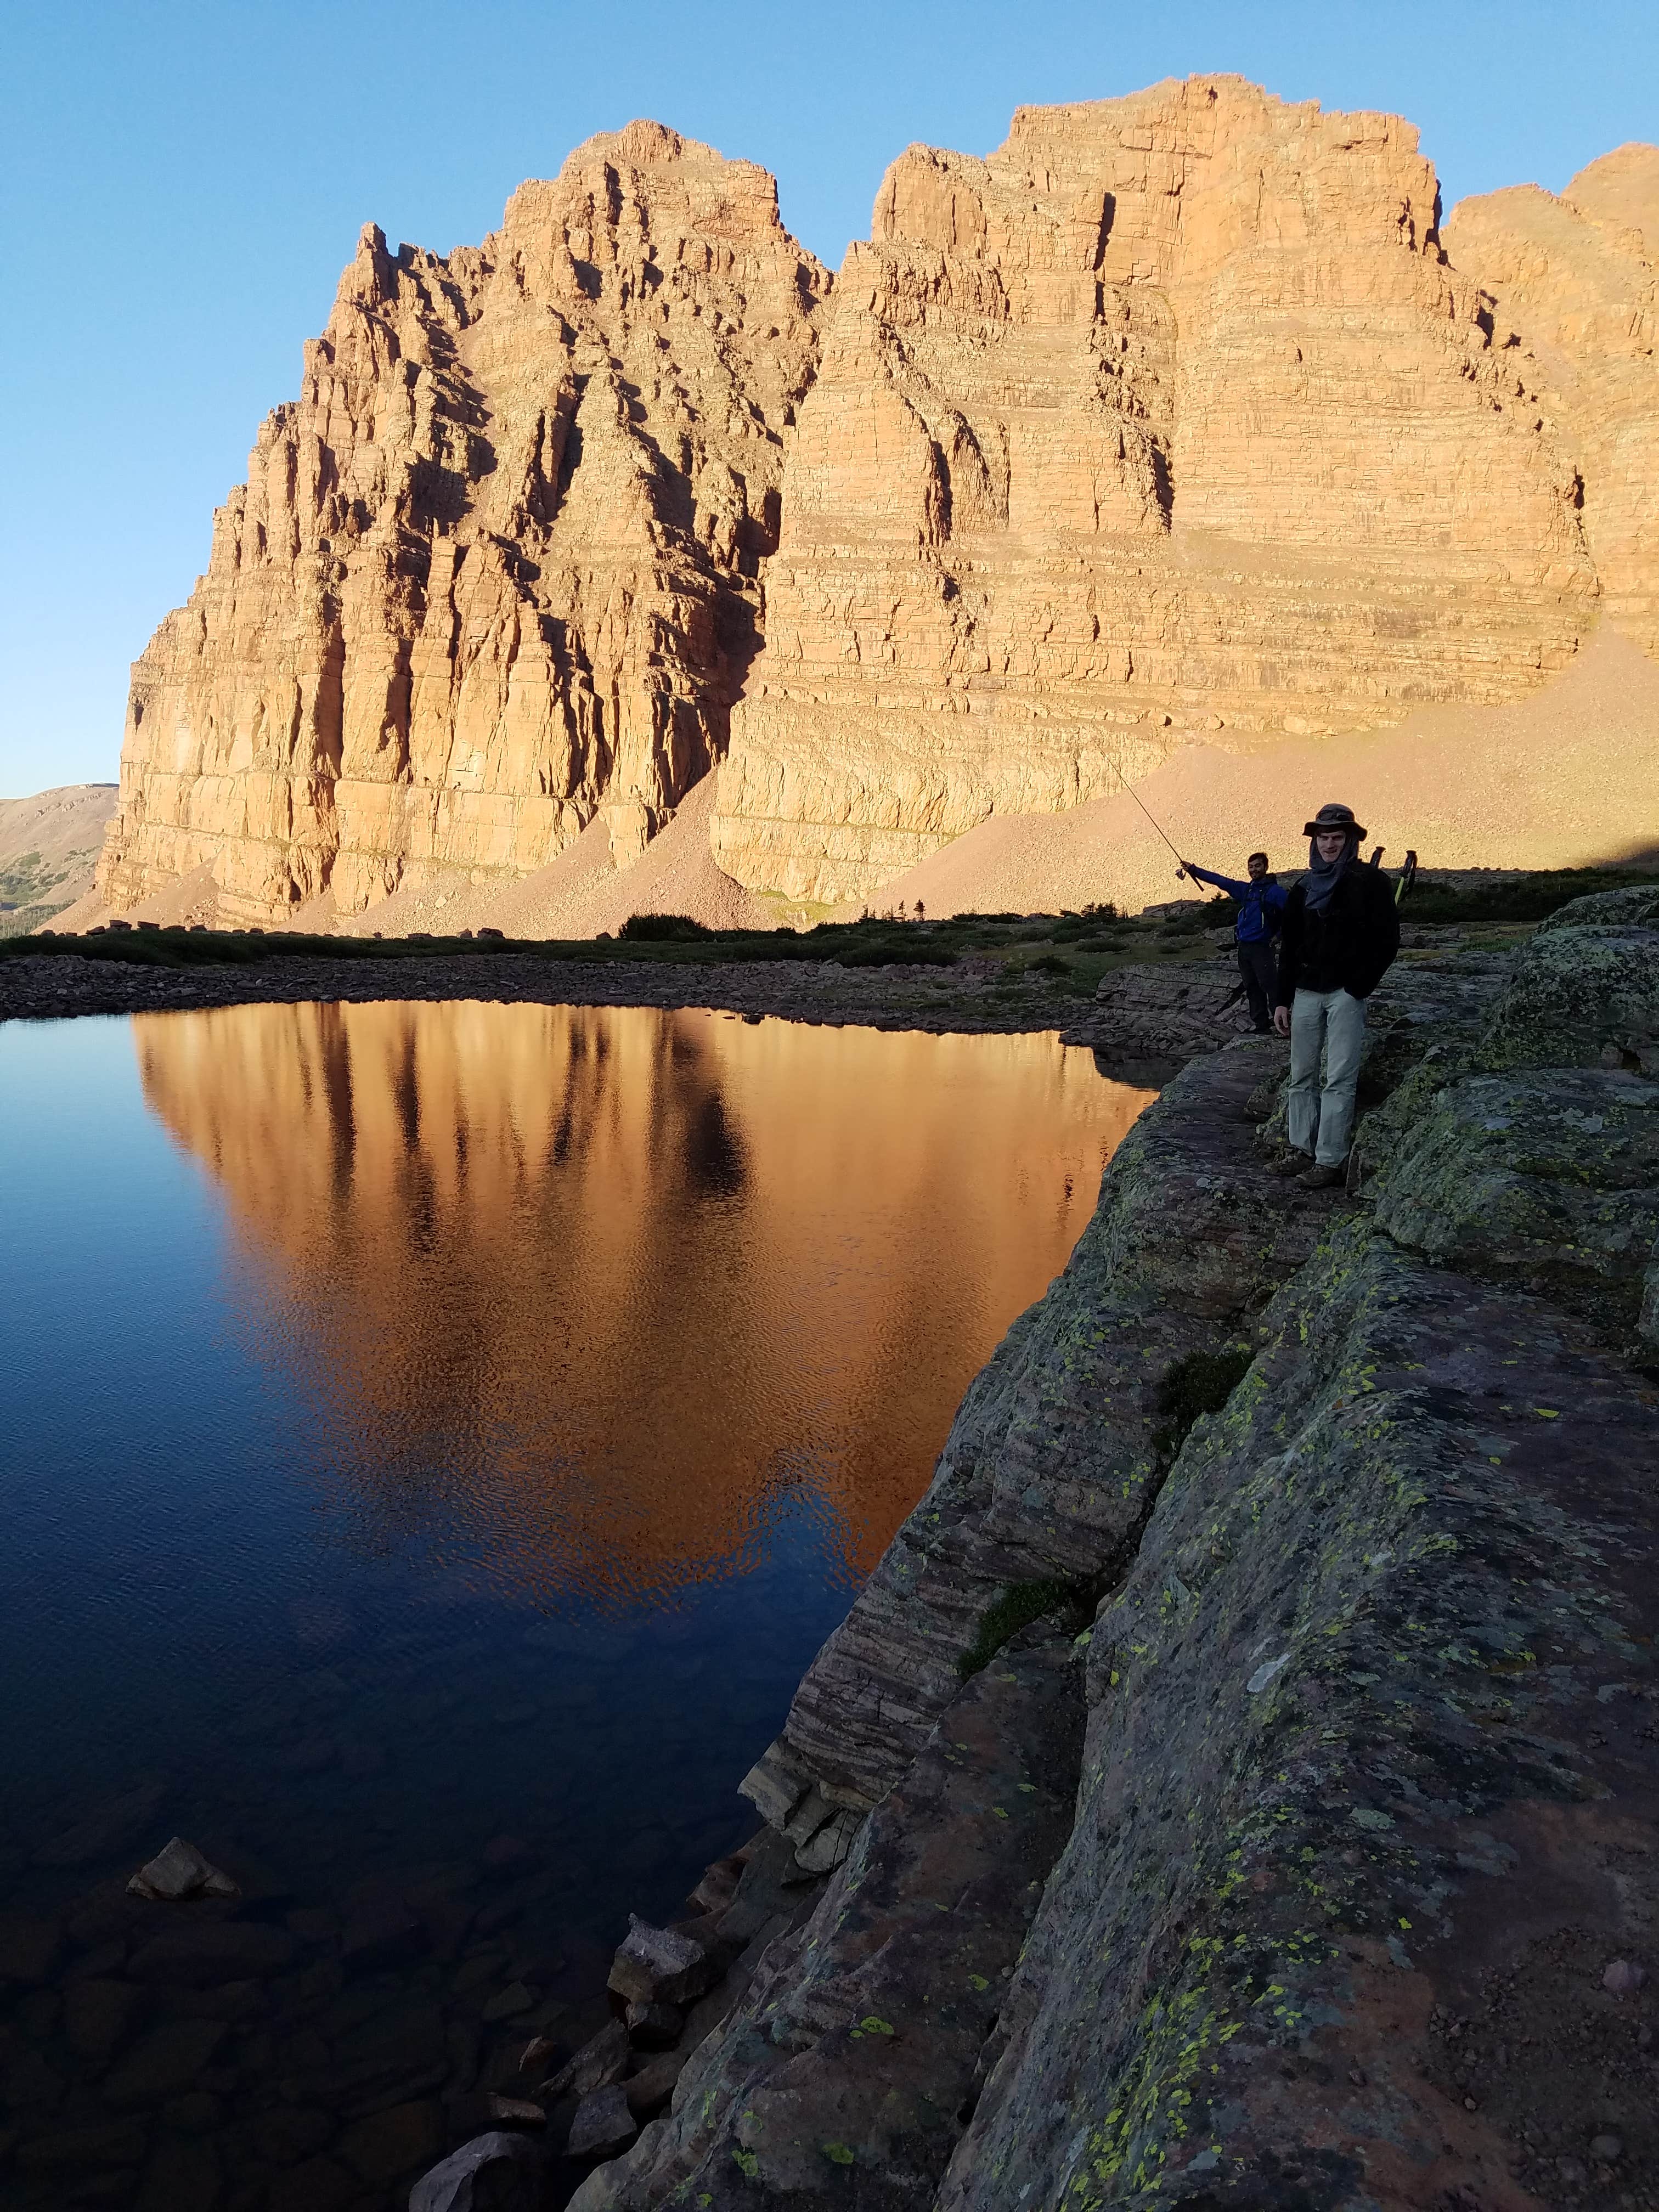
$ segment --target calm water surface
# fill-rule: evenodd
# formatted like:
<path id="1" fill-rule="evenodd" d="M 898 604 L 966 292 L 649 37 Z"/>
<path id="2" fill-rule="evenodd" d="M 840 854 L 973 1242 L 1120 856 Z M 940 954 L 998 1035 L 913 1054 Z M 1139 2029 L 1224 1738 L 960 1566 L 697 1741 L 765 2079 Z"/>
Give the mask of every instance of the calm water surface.
<path id="1" fill-rule="evenodd" d="M 0 1440 L 0 1679 L 5 1685 L 0 1866 L 8 1906 L 64 1936 L 46 1977 L 0 2033 L 0 2061 L 23 2066 L 18 2201 L 63 2176 L 27 2148 L 32 2131 L 119 2123 L 106 2149 L 142 2172 L 192 2140 L 202 2203 L 263 2172 L 272 2205 L 297 2166 L 243 2136 L 306 2057 L 343 2050 L 378 2002 L 438 2021 L 452 2061 L 382 2085 L 391 2099 L 469 2087 L 489 2041 L 552 2023 L 632 1909 L 667 1917 L 699 1869 L 753 1827 L 732 1785 L 778 1729 L 797 1679 L 927 1481 L 958 1398 L 1009 1322 L 1058 1272 L 1093 1206 L 1102 1166 L 1146 1099 L 1048 1037 L 924 1037 L 685 1012 L 451 1004 L 249 1008 L 0 1028 L 5 1427 Z M 318 1999 L 230 2023 L 208 2069 L 222 2110 L 191 2136 L 177 2099 L 112 2092 L 131 2039 L 161 2034 L 183 1998 L 145 1987 L 108 2051 L 60 2002 L 77 1960 L 108 1981 L 132 1971 L 117 1880 L 177 1831 L 244 1875 L 251 1915 L 295 1932 L 294 1982 L 309 1970 Z M 342 1969 L 335 1929 L 410 1896 L 428 1916 L 404 1956 Z M 323 2142 L 340 2203 L 391 2202 L 381 2185 Z M 509 1983 L 529 2001 L 511 2021 L 479 2023 L 482 2007 Z"/>

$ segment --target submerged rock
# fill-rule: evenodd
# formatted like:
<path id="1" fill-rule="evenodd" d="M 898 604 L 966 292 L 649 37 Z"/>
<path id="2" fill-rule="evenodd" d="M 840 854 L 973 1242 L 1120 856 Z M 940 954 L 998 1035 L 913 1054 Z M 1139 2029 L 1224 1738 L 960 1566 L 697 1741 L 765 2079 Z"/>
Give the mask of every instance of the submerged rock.
<path id="1" fill-rule="evenodd" d="M 194 1845 L 176 1836 L 130 1879 L 127 1887 L 131 1893 L 159 1901 L 179 1901 L 195 1895 L 232 1897 L 240 1894 L 239 1886 L 230 1876 L 210 1864 Z"/>

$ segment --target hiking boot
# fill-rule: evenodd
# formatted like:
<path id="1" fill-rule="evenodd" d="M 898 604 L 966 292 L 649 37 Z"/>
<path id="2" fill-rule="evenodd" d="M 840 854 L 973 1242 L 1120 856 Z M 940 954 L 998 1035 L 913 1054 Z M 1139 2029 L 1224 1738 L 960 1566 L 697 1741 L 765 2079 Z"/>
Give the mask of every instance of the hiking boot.
<path id="1" fill-rule="evenodd" d="M 1310 1156 L 1298 1149 L 1286 1148 L 1268 1163 L 1269 1171 L 1282 1177 L 1300 1176 L 1311 1166 Z"/>
<path id="2" fill-rule="evenodd" d="M 1298 1187 L 1313 1190 L 1330 1188 L 1345 1184 L 1346 1179 L 1346 1166 L 1321 1164 L 1316 1163 L 1296 1177 Z"/>

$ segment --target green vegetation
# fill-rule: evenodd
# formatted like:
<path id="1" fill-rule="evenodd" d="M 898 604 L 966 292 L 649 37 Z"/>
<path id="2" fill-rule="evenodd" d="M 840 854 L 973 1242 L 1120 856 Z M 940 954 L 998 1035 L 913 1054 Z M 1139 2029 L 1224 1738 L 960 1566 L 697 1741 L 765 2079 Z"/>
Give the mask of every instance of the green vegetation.
<path id="1" fill-rule="evenodd" d="M 1652 867 L 1611 866 L 1606 868 L 1537 871 L 1511 875 L 1495 872 L 1489 881 L 1466 871 L 1451 878 L 1420 872 L 1400 907 L 1402 919 L 1413 924 L 1536 923 L 1577 897 L 1627 886 L 1654 885 L 1659 879 Z"/>
<path id="2" fill-rule="evenodd" d="M 1055 1614 L 1067 1626 L 1085 1626 L 1092 1617 L 1097 1595 L 1092 1585 L 1060 1580 L 1042 1579 L 1014 1583 L 1000 1591 L 981 1620 L 974 1645 L 957 1661 L 957 1673 L 964 1681 L 983 1668 L 1019 1630 L 1048 1615 Z"/>
<path id="3" fill-rule="evenodd" d="M 45 928 L 27 936 L 0 936 L 0 954 L 58 954 L 173 968 L 261 963 L 295 957 L 349 960 L 500 954 L 562 962 L 660 961 L 719 965 L 762 962 L 832 962 L 848 969 L 904 964 L 947 968 L 963 957 L 999 962 L 1009 991 L 1032 987 L 1090 997 L 1103 973 L 1130 962 L 1191 961 L 1211 953 L 1210 933 L 1231 919 L 1232 902 L 1218 897 L 1181 902 L 1138 917 L 1121 916 L 1108 903 L 1055 915 L 963 915 L 945 921 L 868 914 L 855 921 L 820 921 L 806 928 L 715 930 L 682 915 L 635 915 L 615 938 L 548 941 L 510 939 L 492 930 L 450 937 L 419 933 L 403 938 L 319 935 L 276 929 L 228 931 L 115 926 L 100 933 L 58 938 Z M 1659 882 L 1652 872 L 1628 869 L 1550 871 L 1470 882 L 1420 875 L 1401 911 L 1407 921 L 1528 927 L 1585 892 Z M 25 855 L 0 882 L 24 889 L 24 871 L 39 855 Z M 11 917 L 20 928 L 46 916 L 38 908 Z"/>
<path id="4" fill-rule="evenodd" d="M 933 922 L 870 915 L 853 922 L 821 922 L 807 929 L 713 930 L 682 915 L 632 916 L 616 938 L 550 941 L 510 939 L 492 932 L 441 937 L 419 933 L 400 939 L 319 935 L 275 929 L 230 931 L 143 926 L 59 939 L 47 931 L 0 947 L 3 953 L 56 953 L 171 968 L 250 963 L 297 957 L 343 959 L 517 955 L 556 961 L 695 963 L 720 965 L 760 962 L 832 962 L 849 969 L 902 964 L 948 967 L 964 956 L 1005 959 L 1011 984 L 1030 969 L 1048 981 L 1087 995 L 1104 970 L 1127 959 L 1188 957 L 1209 950 L 1204 933 L 1216 918 L 1209 908 L 1194 905 L 1181 915 L 1132 920 L 1120 919 L 1109 907 L 1056 916 L 967 915 Z"/>
<path id="5" fill-rule="evenodd" d="M 1199 1417 L 1220 1412 L 1249 1367 L 1254 1355 L 1249 1346 L 1231 1346 L 1217 1352 L 1193 1352 L 1173 1363 L 1160 1383 L 1156 1408 L 1162 1422 L 1154 1437 L 1155 1448 L 1166 1464 L 1174 1459 Z"/>

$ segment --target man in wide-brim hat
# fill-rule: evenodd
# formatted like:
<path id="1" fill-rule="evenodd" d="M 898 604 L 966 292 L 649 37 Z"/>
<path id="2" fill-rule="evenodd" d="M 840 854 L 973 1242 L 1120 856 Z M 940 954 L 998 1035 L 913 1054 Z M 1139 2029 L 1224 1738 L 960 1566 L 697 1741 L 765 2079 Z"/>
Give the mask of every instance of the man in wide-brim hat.
<path id="1" fill-rule="evenodd" d="M 1282 1167 L 1307 1188 L 1322 1188 L 1345 1181 L 1365 1024 L 1365 1002 L 1398 953 L 1399 926 L 1392 886 L 1377 869 L 1360 864 L 1358 848 L 1368 833 L 1346 805 L 1324 805 L 1304 829 L 1310 840 L 1310 865 L 1303 881 L 1291 890 L 1285 908 L 1274 1018 L 1274 1029 L 1291 1038 L 1291 1083 L 1288 1106 L 1289 1157 Z"/>

